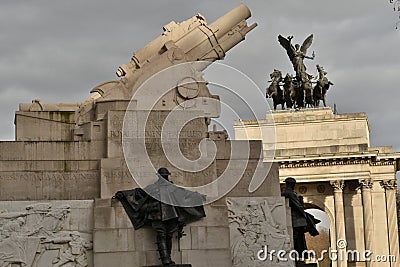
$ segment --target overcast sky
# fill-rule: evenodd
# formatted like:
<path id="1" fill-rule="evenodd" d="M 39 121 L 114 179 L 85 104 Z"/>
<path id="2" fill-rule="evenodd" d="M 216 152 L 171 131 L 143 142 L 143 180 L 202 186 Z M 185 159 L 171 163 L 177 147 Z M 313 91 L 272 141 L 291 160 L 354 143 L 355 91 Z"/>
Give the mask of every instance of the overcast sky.
<path id="1" fill-rule="evenodd" d="M 240 3 L 234 0 L 216 0 L 108 1 L 103 0 L 33 1 L 14 1 L 0 1 L 0 101 L 1 117 L 0 140 L 12 140 L 14 136 L 13 119 L 19 103 L 30 103 L 32 99 L 39 99 L 43 102 L 81 102 L 89 96 L 90 89 L 105 81 L 116 79 L 115 72 L 119 65 L 129 62 L 132 52 L 139 49 L 162 33 L 162 26 L 173 20 L 180 22 L 200 12 L 211 22 Z M 328 72 L 328 77 L 336 85 L 329 90 L 327 98 L 330 105 L 336 102 L 339 113 L 366 112 L 369 118 L 372 145 L 391 145 L 400 152 L 400 103 L 399 77 L 400 65 L 400 30 L 394 30 L 398 17 L 387 0 L 354 1 L 294 0 L 277 1 L 259 0 L 245 1 L 254 15 L 249 22 L 256 22 L 260 25 L 249 34 L 246 40 L 229 52 L 224 63 L 234 67 L 248 75 L 263 91 L 267 84 L 267 76 L 274 68 L 293 73 L 291 65 L 284 50 L 277 42 L 277 35 L 294 35 L 294 42 L 302 42 L 310 33 L 314 33 L 314 41 L 309 53 L 315 50 L 316 56 L 314 62 L 306 61 L 309 72 L 315 75 L 315 64 L 321 64 Z"/>

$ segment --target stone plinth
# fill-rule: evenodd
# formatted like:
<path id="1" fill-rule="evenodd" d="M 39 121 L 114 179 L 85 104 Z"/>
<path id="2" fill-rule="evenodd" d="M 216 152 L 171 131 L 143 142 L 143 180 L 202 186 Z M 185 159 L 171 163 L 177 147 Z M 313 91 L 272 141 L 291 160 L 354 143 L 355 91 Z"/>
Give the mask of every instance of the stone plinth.
<path id="1" fill-rule="evenodd" d="M 338 149 L 342 146 L 359 145 L 364 145 L 369 146 L 369 128 L 368 119 L 365 113 L 343 114 L 333 114 L 332 108 L 323 108 L 319 109 L 309 109 L 297 110 L 277 111 L 272 113 L 271 118 L 274 122 L 273 124 L 268 120 L 235 122 L 235 140 L 261 140 L 260 135 L 264 128 L 275 127 L 276 131 L 276 150 L 293 150 L 294 154 L 296 149 L 303 149 L 331 147 L 334 146 Z M 331 153 L 337 151 L 331 150 Z"/>

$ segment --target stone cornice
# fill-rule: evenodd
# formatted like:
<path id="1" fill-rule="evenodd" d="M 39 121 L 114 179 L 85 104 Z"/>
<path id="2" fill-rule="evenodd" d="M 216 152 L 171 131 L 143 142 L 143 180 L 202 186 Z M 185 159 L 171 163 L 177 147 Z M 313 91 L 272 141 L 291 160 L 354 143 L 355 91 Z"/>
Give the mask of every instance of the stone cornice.
<path id="1" fill-rule="evenodd" d="M 285 125 L 289 123 L 292 125 L 296 124 L 313 123 L 327 122 L 348 121 L 355 121 L 355 120 L 368 122 L 368 118 L 366 113 L 362 112 L 358 113 L 340 114 L 333 114 L 333 110 L 330 108 L 321 108 L 319 109 L 309 109 L 294 111 L 296 110 L 284 110 L 282 111 L 278 110 L 271 113 L 267 113 L 267 116 L 271 119 L 265 120 L 240 120 L 234 122 L 234 127 L 251 127 L 255 125 L 267 126 L 276 125 Z M 307 116 L 307 114 L 312 114 L 312 116 Z"/>
<path id="2" fill-rule="evenodd" d="M 396 166 L 396 158 L 391 158 L 377 161 L 375 158 L 362 156 L 364 157 L 351 157 L 341 158 L 319 159 L 278 159 L 274 160 L 280 164 L 280 168 L 298 168 L 319 167 L 330 166 L 347 165 L 368 164 L 371 166 Z"/>

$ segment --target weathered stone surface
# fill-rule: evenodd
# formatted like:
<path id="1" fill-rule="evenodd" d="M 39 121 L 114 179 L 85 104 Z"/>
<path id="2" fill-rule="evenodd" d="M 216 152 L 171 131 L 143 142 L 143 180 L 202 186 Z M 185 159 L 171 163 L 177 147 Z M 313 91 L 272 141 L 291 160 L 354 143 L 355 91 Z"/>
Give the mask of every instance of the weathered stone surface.
<path id="1" fill-rule="evenodd" d="M 94 230 L 93 239 L 96 240 L 93 250 L 96 253 L 108 252 L 131 251 L 135 251 L 134 236 L 134 230 L 131 228 L 118 228 L 116 229 L 110 229 Z M 109 242 L 112 240 L 114 242 Z"/>
<path id="2" fill-rule="evenodd" d="M 52 161 L 57 160 L 96 160 L 105 157 L 105 148 L 102 141 L 81 142 L 67 141 L 63 142 L 41 141 L 25 141 L 17 142 L 1 141 L 0 144 L 0 160 L 28 160 L 32 161 L 41 160 L 48 160 Z"/>
<path id="3" fill-rule="evenodd" d="M 0 200 L 49 200 L 66 199 L 70 200 L 77 199 L 91 199 L 99 196 L 100 193 L 98 185 L 100 176 L 98 171 L 60 171 L 56 172 L 48 171 L 18 171 L 0 172 Z"/>
<path id="4" fill-rule="evenodd" d="M 333 114 L 332 108 L 323 108 L 323 109 L 292 111 L 272 112 L 273 123 L 276 128 L 276 150 L 285 150 L 299 148 L 321 147 L 337 145 L 369 145 L 369 129 L 367 117 L 365 113 L 346 114 Z M 270 121 L 241 121 L 235 123 L 235 138 L 238 140 L 248 139 L 253 140 L 260 140 L 262 131 L 264 127 L 269 127 Z M 261 130 L 258 126 L 261 125 Z"/>
<path id="5" fill-rule="evenodd" d="M 223 267 L 232 267 L 230 249 L 214 249 L 212 250 L 182 250 L 182 262 L 189 262 L 193 264 L 193 266 L 198 267 L 220 266 Z"/>
<path id="6" fill-rule="evenodd" d="M 173 264 L 168 266 L 175 267 L 192 267 L 192 265 L 190 264 Z M 146 267 L 161 267 L 164 265 L 152 265 L 150 266 L 143 266 Z"/>
<path id="7" fill-rule="evenodd" d="M 124 252 L 102 253 L 96 253 L 95 257 L 94 258 L 94 266 L 99 267 L 121 266 L 125 266 L 128 264 L 131 266 L 143 266 L 147 263 L 145 263 L 145 259 L 141 253 L 129 251 L 130 252 Z"/>
<path id="8" fill-rule="evenodd" d="M 15 115 L 16 135 L 16 141 L 68 141 L 72 140 L 72 134 L 75 123 L 74 119 L 75 115 L 75 111 L 47 111 L 49 112 L 41 111 L 17 111 Z"/>
<path id="9" fill-rule="evenodd" d="M 191 249 L 212 249 L 210 250 L 217 249 L 224 249 L 229 248 L 229 227 L 214 227 L 210 226 L 206 227 L 201 227 L 191 226 L 190 231 L 192 242 Z"/>

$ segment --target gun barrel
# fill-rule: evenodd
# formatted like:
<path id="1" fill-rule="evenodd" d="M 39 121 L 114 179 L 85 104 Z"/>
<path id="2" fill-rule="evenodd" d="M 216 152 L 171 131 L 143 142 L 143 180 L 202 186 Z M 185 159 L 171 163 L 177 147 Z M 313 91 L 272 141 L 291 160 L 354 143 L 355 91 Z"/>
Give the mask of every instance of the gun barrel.
<path id="1" fill-rule="evenodd" d="M 222 37 L 230 31 L 231 31 L 231 29 L 242 21 L 244 21 L 251 17 L 251 13 L 248 7 L 244 4 L 240 4 L 240 5 L 219 18 L 216 21 L 209 25 L 210 29 L 213 31 L 217 38 L 221 38 Z"/>
<path id="2" fill-rule="evenodd" d="M 164 26 L 164 33 L 141 49 L 133 56 L 131 62 L 128 64 L 121 65 L 117 72 L 119 78 L 126 75 L 132 77 L 133 84 L 137 79 L 132 76 L 145 78 L 142 74 L 146 72 L 149 75 L 157 69 L 151 68 L 150 72 L 145 71 L 141 72 L 139 70 L 149 64 L 162 66 L 166 67 L 165 62 L 161 64 L 155 62 L 159 59 L 161 63 L 163 57 L 168 56 L 170 62 L 167 64 L 173 64 L 191 61 L 206 61 L 210 63 L 223 58 L 228 51 L 245 39 L 246 34 L 255 28 L 258 24 L 248 26 L 246 20 L 251 17 L 251 13 L 249 9 L 246 5 L 242 4 L 215 20 L 212 24 L 208 25 L 204 17 L 199 14 L 187 20 L 180 23 L 172 22 Z M 165 53 L 170 50 L 179 50 L 174 54 Z M 208 64 L 204 64 L 205 69 Z"/>
<path id="3" fill-rule="evenodd" d="M 246 5 L 242 4 L 224 15 L 208 26 L 204 25 L 199 26 L 196 30 L 185 36 L 176 44 L 193 58 L 197 60 L 216 61 L 214 60 L 223 59 L 227 51 L 228 51 L 239 43 L 244 40 L 247 33 L 254 29 L 258 25 L 255 23 L 248 27 L 246 21 L 251 15 L 250 11 Z"/>

